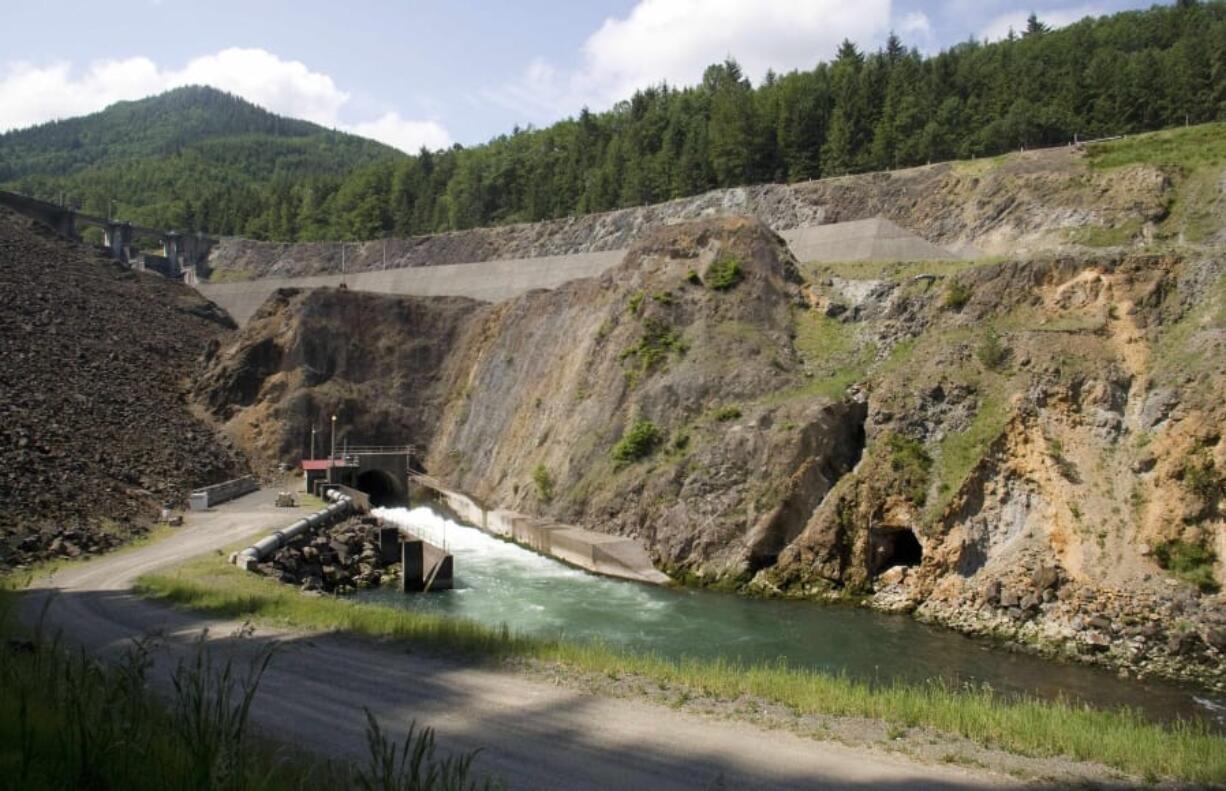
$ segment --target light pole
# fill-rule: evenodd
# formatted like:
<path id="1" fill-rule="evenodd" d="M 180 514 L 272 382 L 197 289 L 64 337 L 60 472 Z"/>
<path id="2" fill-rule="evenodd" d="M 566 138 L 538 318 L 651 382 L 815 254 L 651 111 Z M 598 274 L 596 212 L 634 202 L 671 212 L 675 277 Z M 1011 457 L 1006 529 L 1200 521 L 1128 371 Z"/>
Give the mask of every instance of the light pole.
<path id="1" fill-rule="evenodd" d="M 328 482 L 333 484 L 333 469 L 335 462 L 335 437 L 337 415 L 333 414 L 331 417 L 331 449 L 328 468 Z"/>
<path id="2" fill-rule="evenodd" d="M 316 435 L 316 427 L 312 424 L 311 430 L 310 459 L 313 460 L 315 459 Z"/>

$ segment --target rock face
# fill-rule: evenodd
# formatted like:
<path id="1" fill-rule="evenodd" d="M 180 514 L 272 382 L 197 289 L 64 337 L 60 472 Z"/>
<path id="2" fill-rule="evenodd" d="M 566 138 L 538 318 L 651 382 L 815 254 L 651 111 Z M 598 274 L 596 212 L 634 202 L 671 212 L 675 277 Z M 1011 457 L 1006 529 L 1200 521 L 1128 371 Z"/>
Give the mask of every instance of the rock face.
<path id="1" fill-rule="evenodd" d="M 790 185 L 776 184 L 726 189 L 660 204 L 538 223 L 474 229 L 405 239 L 380 240 L 347 246 L 345 268 L 350 272 L 400 267 L 463 263 L 627 249 L 648 233 L 673 223 L 733 214 L 752 215 L 778 232 L 822 224 L 884 217 L 934 243 L 955 249 L 971 247 L 993 255 L 1066 246 L 1073 230 L 1137 227 L 1163 219 L 1171 198 L 1171 183 L 1159 168 L 1138 165 L 1106 172 L 1089 169 L 1078 149 L 1053 149 L 1012 155 L 980 167 L 948 163 L 893 172 L 841 177 Z M 209 267 L 239 277 L 279 277 L 341 272 L 341 250 L 336 243 L 282 244 L 228 238 L 210 252 Z"/>
<path id="2" fill-rule="evenodd" d="M 153 522 L 165 501 L 180 505 L 191 488 L 221 481 L 246 471 L 241 455 L 206 422 L 194 416 L 186 400 L 186 383 L 199 364 L 200 354 L 232 326 L 227 317 L 189 288 L 156 275 L 131 272 L 84 245 L 60 240 L 34 224 L 5 210 L 0 213 L 0 340 L 0 518 L 0 568 L 54 556 L 71 556 L 113 547 Z"/>
<path id="3" fill-rule="evenodd" d="M 274 462 L 305 446 L 303 430 L 338 404 L 351 415 L 342 431 L 355 442 L 412 441 L 429 472 L 489 504 L 643 540 L 661 567 L 676 574 L 792 596 L 864 595 L 872 605 L 1146 672 L 1224 682 L 1221 643 L 1226 479 L 1226 265 L 1211 253 L 1087 253 L 985 264 L 798 266 L 776 235 L 750 218 L 727 218 L 669 225 L 649 235 L 605 275 L 495 305 L 330 292 L 281 295 L 215 361 L 196 393 L 244 444 Z M 330 354 L 319 354 L 305 334 L 323 328 L 336 335 Z"/>

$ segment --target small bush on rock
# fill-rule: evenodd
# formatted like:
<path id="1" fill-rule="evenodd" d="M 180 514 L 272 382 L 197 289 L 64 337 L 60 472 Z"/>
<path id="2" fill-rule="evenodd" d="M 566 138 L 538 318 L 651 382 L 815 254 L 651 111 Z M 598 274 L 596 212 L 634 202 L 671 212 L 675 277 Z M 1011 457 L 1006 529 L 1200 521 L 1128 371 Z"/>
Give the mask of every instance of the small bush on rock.
<path id="1" fill-rule="evenodd" d="M 976 356 L 983 365 L 990 370 L 997 371 L 1004 367 L 1009 355 L 1008 349 L 1003 343 L 998 333 L 990 328 L 976 351 Z"/>
<path id="2" fill-rule="evenodd" d="M 552 501 L 554 494 L 554 482 L 548 469 L 543 464 L 539 464 L 532 470 L 532 477 L 541 501 L 547 504 Z"/>
<path id="3" fill-rule="evenodd" d="M 954 280 L 950 280 L 947 285 L 944 292 L 943 305 L 946 309 L 959 310 L 969 302 L 972 292 L 969 286 Z"/>
<path id="4" fill-rule="evenodd" d="M 612 454 L 615 461 L 625 464 L 640 460 L 652 454 L 662 443 L 664 439 L 664 433 L 649 420 L 637 420 L 612 449 Z"/>
<path id="5" fill-rule="evenodd" d="M 714 414 L 714 419 L 719 422 L 726 422 L 740 418 L 743 414 L 737 405 L 727 405 L 718 409 Z"/>
<path id="6" fill-rule="evenodd" d="M 1214 593 L 1220 588 L 1213 574 L 1213 568 L 1216 561 L 1216 555 L 1202 545 L 1175 540 L 1162 543 L 1155 548 L 1155 556 L 1159 565 L 1176 577 L 1195 586 L 1204 593 Z"/>
<path id="7" fill-rule="evenodd" d="M 705 284 L 714 290 L 723 291 L 731 289 L 743 279 L 743 272 L 739 260 L 734 257 L 723 257 L 712 263 L 708 269 Z"/>

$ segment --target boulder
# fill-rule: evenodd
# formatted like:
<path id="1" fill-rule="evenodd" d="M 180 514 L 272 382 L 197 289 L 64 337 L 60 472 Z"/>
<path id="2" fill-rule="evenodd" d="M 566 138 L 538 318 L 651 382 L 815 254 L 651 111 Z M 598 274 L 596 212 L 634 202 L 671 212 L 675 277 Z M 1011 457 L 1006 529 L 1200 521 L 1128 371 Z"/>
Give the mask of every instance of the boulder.
<path id="1" fill-rule="evenodd" d="M 1060 582 L 1060 572 L 1058 567 L 1050 565 L 1044 565 L 1037 568 L 1032 576 L 1032 581 L 1037 591 L 1041 592 L 1057 588 Z"/>

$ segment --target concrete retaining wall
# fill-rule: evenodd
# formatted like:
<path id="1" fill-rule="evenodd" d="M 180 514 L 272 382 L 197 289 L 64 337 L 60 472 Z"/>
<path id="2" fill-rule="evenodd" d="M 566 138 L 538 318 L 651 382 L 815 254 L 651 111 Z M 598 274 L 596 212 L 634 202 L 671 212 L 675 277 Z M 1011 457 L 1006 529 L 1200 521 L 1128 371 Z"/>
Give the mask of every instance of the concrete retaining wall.
<path id="1" fill-rule="evenodd" d="M 599 275 L 620 261 L 625 250 L 512 260 L 496 260 L 478 263 L 412 267 L 338 275 L 320 275 L 291 278 L 264 278 L 246 281 L 219 283 L 198 283 L 200 293 L 226 310 L 238 324 L 244 325 L 272 293 L 279 288 L 310 288 L 339 286 L 342 281 L 352 290 L 391 294 L 422 296 L 464 296 L 491 302 L 503 301 L 537 289 L 554 288 L 571 280 Z"/>
<path id="2" fill-rule="evenodd" d="M 605 534 L 507 510 L 487 510 L 469 496 L 447 489 L 433 481 L 427 482 L 418 480 L 418 485 L 433 491 L 443 503 L 463 521 L 494 535 L 512 540 L 524 546 L 583 569 L 609 576 L 654 584 L 667 584 L 672 580 L 654 567 L 644 547 L 635 539 Z"/>
<path id="3" fill-rule="evenodd" d="M 189 496 L 189 506 L 191 510 L 206 510 L 210 507 L 236 498 L 255 491 L 259 489 L 259 482 L 252 476 L 245 476 L 196 490 Z"/>

